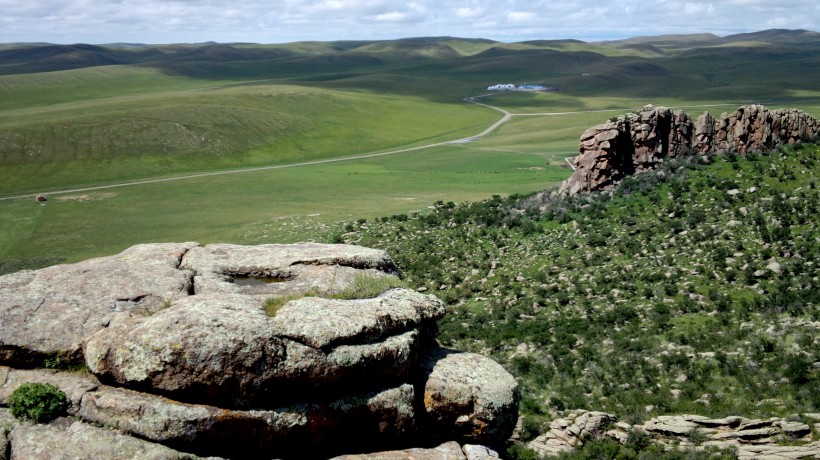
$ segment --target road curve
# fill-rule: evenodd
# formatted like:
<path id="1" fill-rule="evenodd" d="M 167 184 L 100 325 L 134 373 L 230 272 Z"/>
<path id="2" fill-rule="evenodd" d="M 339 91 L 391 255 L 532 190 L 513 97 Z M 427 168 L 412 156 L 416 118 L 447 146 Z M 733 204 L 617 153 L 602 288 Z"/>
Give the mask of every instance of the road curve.
<path id="1" fill-rule="evenodd" d="M 514 117 L 567 115 L 583 113 L 614 112 L 622 112 L 631 110 L 635 108 L 622 108 L 561 112 L 523 113 L 512 113 L 504 109 L 477 101 L 481 96 L 464 98 L 466 102 L 494 110 L 503 114 L 502 118 L 497 121 L 481 132 L 475 135 L 459 139 L 428 144 L 416 147 L 402 148 L 394 150 L 328 159 L 277 165 L 244 168 L 201 173 L 125 182 L 91 187 L 55 190 L 51 191 L 10 196 L 0 197 L 0 201 L 4 201 L 28 198 L 32 198 L 42 194 L 51 195 L 96 191 L 131 186 L 198 178 L 234 174 L 308 166 L 372 158 L 426 149 L 448 145 L 467 143 L 477 140 L 491 133 Z M 730 102 L 726 104 L 720 104 L 681 106 L 681 108 L 695 108 L 725 106 L 733 105 Z"/>

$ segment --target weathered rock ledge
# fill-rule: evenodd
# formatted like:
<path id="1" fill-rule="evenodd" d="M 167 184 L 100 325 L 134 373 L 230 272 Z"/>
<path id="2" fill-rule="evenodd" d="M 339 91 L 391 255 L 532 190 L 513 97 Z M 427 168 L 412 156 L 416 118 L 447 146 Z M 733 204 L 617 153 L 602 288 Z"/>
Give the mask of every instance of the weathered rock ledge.
<path id="1" fill-rule="evenodd" d="M 23 382 L 51 383 L 68 396 L 71 419 L 62 418 L 46 426 L 14 422 L 7 410 L 0 408 L 0 460 L 10 451 L 11 458 L 27 458 L 65 446 L 85 445 L 76 449 L 96 458 L 191 458 L 195 455 L 217 455 L 230 458 L 284 457 L 321 458 L 332 455 L 417 446 L 432 448 L 445 441 L 493 445 L 507 439 L 515 426 L 518 399 L 516 382 L 500 365 L 479 355 L 441 349 L 435 344 L 436 321 L 444 315 L 444 306 L 437 298 L 406 289 L 390 289 L 374 298 L 356 298 L 355 286 L 397 276 L 399 270 L 385 252 L 355 246 L 310 244 L 249 246 L 165 243 L 134 246 L 117 255 L 0 277 L 0 407 L 8 404 L 8 395 Z M 88 369 L 72 372 L 43 368 L 47 366 Z"/>
<path id="2" fill-rule="evenodd" d="M 717 419 L 694 415 L 659 416 L 637 426 L 618 421 L 615 415 L 595 411 L 575 410 L 564 417 L 551 422 L 549 431 L 529 442 L 528 446 L 542 456 L 549 457 L 572 451 L 582 446 L 587 439 L 610 438 L 626 444 L 631 431 L 650 436 L 652 441 L 669 449 L 682 448 L 700 448 L 711 446 L 736 449 L 739 459 L 798 459 L 811 458 L 820 459 L 820 441 L 812 439 L 812 427 L 805 423 L 786 419 L 772 418 L 765 420 L 756 420 L 739 417 L 728 417 Z M 804 414 L 804 417 L 812 419 L 816 427 L 820 429 L 820 414 Z"/>
<path id="3" fill-rule="evenodd" d="M 639 111 L 587 129 L 580 138 L 579 154 L 573 162 L 574 174 L 562 184 L 558 192 L 571 195 L 592 191 L 610 189 L 627 176 L 654 169 L 667 158 L 700 155 L 710 152 L 721 154 L 732 152 L 742 154 L 767 150 L 779 145 L 818 141 L 820 137 L 820 120 L 796 109 L 783 109 L 771 110 L 759 105 L 743 106 L 731 114 L 723 112 L 718 119 L 706 112 L 694 121 L 683 111 L 647 105 Z"/>

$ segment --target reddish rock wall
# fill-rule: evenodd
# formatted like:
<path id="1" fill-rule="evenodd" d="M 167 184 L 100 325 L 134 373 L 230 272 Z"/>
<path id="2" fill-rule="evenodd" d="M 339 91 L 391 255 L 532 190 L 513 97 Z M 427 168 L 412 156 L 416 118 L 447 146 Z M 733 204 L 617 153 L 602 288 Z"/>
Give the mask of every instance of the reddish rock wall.
<path id="1" fill-rule="evenodd" d="M 579 153 L 574 162 L 575 173 L 561 185 L 560 192 L 575 195 L 583 192 L 610 189 L 626 176 L 654 169 L 667 158 L 715 152 L 721 154 L 732 152 L 743 154 L 752 151 L 763 151 L 778 145 L 817 141 L 820 136 L 820 121 L 804 112 L 794 109 L 783 109 L 771 110 L 759 105 L 743 106 L 731 114 L 723 113 L 717 120 L 707 112 L 697 118 L 695 122 L 683 111 L 648 105 L 637 112 L 621 116 L 606 123 L 592 127 L 585 131 L 580 140 Z"/>

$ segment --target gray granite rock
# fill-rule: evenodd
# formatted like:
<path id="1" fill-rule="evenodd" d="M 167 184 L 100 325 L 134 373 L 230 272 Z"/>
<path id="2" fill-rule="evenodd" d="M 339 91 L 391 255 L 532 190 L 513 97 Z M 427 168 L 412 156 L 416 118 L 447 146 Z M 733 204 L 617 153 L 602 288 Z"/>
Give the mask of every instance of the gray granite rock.
<path id="1" fill-rule="evenodd" d="M 343 446 L 362 448 L 369 444 L 378 445 L 406 437 L 416 431 L 414 404 L 415 393 L 412 385 L 405 384 L 394 388 L 356 394 L 321 403 L 311 402 L 267 410 L 230 410 L 208 405 L 181 403 L 164 397 L 115 388 L 103 387 L 86 395 L 78 415 L 81 419 L 114 428 L 138 437 L 175 447 L 181 450 L 203 453 L 213 452 L 230 457 L 232 449 L 242 448 L 245 455 L 284 455 L 293 458 L 300 451 L 308 457 Z"/>
<path id="2" fill-rule="evenodd" d="M 344 455 L 332 458 L 331 460 L 467 460 L 458 443 L 454 441 L 450 441 L 433 448 L 416 448 L 360 454 Z"/>
<path id="3" fill-rule="evenodd" d="M 58 460 L 89 459 L 124 460 L 171 460 L 194 459 L 198 457 L 171 449 L 167 447 L 121 434 L 109 429 L 95 427 L 82 422 L 65 419 L 61 422 L 48 425 L 30 424 L 19 425 L 10 434 L 11 453 L 10 460 Z"/>
<path id="4" fill-rule="evenodd" d="M 61 372 L 54 370 L 43 369 L 21 370 L 0 366 L 0 404 L 7 405 L 10 394 L 24 383 L 32 382 L 37 383 L 50 384 L 58 388 L 65 393 L 69 404 L 66 412 L 70 415 L 74 415 L 79 409 L 82 398 L 87 392 L 96 389 L 100 383 L 91 375 L 80 373 Z"/>
<path id="5" fill-rule="evenodd" d="M 118 255 L 88 260 L 70 265 L 59 265 L 35 271 L 22 271 L 0 277 L 0 363 L 17 367 L 42 366 L 44 359 L 60 355 L 65 360 L 79 360 L 83 338 L 129 317 L 150 315 L 167 307 L 170 301 L 187 295 L 192 288 L 192 273 L 178 268 L 182 256 L 197 243 L 163 243 L 132 246 Z"/>
<path id="6" fill-rule="evenodd" d="M 188 252 L 182 262 L 181 267 L 195 273 L 196 294 L 223 293 L 233 293 L 271 297 L 285 297 L 299 294 L 314 293 L 320 295 L 330 295 L 339 293 L 351 286 L 357 276 L 364 274 L 371 277 L 394 276 L 398 274 L 397 266 L 384 251 L 350 245 L 334 245 L 314 243 L 274 244 L 252 246 L 245 246 L 226 244 L 211 244 Z"/>
<path id="7" fill-rule="evenodd" d="M 471 353 L 463 353 L 440 349 L 431 355 L 426 364 L 425 370 L 427 377 L 424 388 L 424 407 L 435 431 L 445 438 L 453 438 L 479 444 L 500 442 L 509 438 L 517 422 L 519 394 L 516 381 L 502 366 L 486 357 Z"/>

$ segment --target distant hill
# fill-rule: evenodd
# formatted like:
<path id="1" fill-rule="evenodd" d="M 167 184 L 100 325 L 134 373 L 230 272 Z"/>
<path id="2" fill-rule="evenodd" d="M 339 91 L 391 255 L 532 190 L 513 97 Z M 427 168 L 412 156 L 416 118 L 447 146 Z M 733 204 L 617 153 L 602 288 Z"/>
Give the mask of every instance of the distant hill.
<path id="1" fill-rule="evenodd" d="M 769 43 L 797 43 L 816 42 L 820 41 L 820 33 L 806 30 L 772 29 L 761 31 L 731 35 L 718 39 L 722 43 L 731 43 L 753 41 L 757 41 Z"/>
<path id="2" fill-rule="evenodd" d="M 739 34 L 722 37 L 712 34 L 690 34 L 635 37 L 623 40 L 588 43 L 580 40 L 533 40 L 515 43 L 505 43 L 484 39 L 449 37 L 417 37 L 392 40 L 316 42 L 299 42 L 271 45 L 247 43 L 150 44 L 116 43 L 105 45 L 74 44 L 66 45 L 27 43 L 0 44 L 0 75 L 55 71 L 112 65 L 144 65 L 198 77 L 257 76 L 261 78 L 297 74 L 304 76 L 321 71 L 322 64 L 328 66 L 325 70 L 337 72 L 341 66 L 348 70 L 364 66 L 430 61 L 450 61 L 457 66 L 473 57 L 481 59 L 493 56 L 518 61 L 523 50 L 553 50 L 567 52 L 592 52 L 612 57 L 625 56 L 651 59 L 696 49 L 737 45 L 746 47 L 762 44 L 796 47 L 803 50 L 820 47 L 820 33 L 803 30 L 772 29 L 758 32 Z M 243 70 L 236 67 L 241 63 L 253 63 Z"/>

